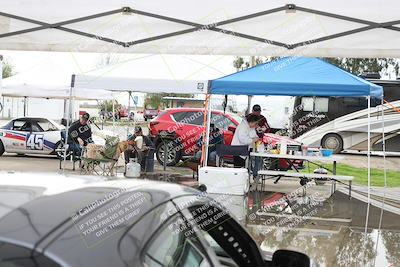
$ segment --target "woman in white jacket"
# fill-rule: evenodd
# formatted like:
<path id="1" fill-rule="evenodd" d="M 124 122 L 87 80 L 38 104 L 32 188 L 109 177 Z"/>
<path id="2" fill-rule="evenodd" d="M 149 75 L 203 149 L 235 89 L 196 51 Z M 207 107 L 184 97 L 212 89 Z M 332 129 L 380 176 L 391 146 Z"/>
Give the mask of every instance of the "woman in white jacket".
<path id="1" fill-rule="evenodd" d="M 257 134 L 255 129 L 259 120 L 259 116 L 253 114 L 249 114 L 248 116 L 244 118 L 236 129 L 233 137 L 231 145 L 245 145 L 249 146 L 255 142 L 259 138 Z M 244 156 L 234 156 L 234 166 L 237 167 L 245 167 L 245 163 L 246 157 Z"/>

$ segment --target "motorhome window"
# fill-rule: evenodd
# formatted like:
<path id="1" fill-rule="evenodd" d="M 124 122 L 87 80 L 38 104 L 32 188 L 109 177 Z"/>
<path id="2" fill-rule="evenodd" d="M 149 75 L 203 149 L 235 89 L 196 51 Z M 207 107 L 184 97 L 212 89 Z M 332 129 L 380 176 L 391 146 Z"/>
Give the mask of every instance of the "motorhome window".
<path id="1" fill-rule="evenodd" d="M 312 112 L 314 109 L 314 99 L 311 97 L 303 97 L 301 102 L 303 109 L 303 111 L 307 111 Z"/>
<path id="2" fill-rule="evenodd" d="M 328 112 L 329 100 L 329 98 L 315 98 L 314 109 L 314 111 L 323 112 Z"/>
<path id="3" fill-rule="evenodd" d="M 302 100 L 303 111 L 310 112 L 316 112 L 314 111 L 321 112 L 328 112 L 329 100 L 329 98 L 325 98 L 315 97 L 317 98 L 309 97 L 303 97 Z"/>
<path id="4" fill-rule="evenodd" d="M 343 97 L 343 102 L 346 107 L 359 108 L 366 108 L 367 106 L 367 99 L 364 97 L 345 97 L 344 99 Z M 373 103 L 375 102 L 373 102 L 375 98 L 372 98 L 371 105 L 374 106 Z"/>

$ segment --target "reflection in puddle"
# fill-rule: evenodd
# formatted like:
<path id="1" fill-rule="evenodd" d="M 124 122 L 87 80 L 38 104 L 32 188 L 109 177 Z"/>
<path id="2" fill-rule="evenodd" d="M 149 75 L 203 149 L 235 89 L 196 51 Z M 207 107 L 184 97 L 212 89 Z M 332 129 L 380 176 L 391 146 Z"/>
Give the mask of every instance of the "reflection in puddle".
<path id="1" fill-rule="evenodd" d="M 272 252 L 278 249 L 290 249 L 306 253 L 322 266 L 400 266 L 400 216 L 392 213 L 384 212 L 383 217 L 382 231 L 377 231 L 379 224 L 380 208 L 370 207 L 370 218 L 367 239 L 364 238 L 364 229 L 366 204 L 355 199 L 349 200 L 348 196 L 337 192 L 327 200 L 313 196 L 298 195 L 290 197 L 282 193 L 270 192 L 250 192 L 248 197 L 231 196 L 224 198 L 224 204 L 236 218 L 240 220 L 263 250 Z"/>
<path id="2" fill-rule="evenodd" d="M 316 192 L 304 194 L 303 189 L 289 194 L 277 192 L 251 191 L 248 196 L 217 195 L 211 194 L 209 196 L 217 200 L 230 210 L 231 214 L 245 226 L 261 248 L 261 249 L 272 252 L 278 249 L 289 249 L 304 252 L 316 261 L 321 266 L 400 266 L 400 215 L 384 211 L 382 215 L 381 231 L 378 232 L 381 209 L 370 205 L 370 214 L 368 222 L 368 231 L 366 240 L 364 235 L 365 217 L 367 204 L 354 198 L 350 199 L 347 195 L 337 191 L 327 199 Z M 146 178 L 150 179 L 180 183 L 190 186 L 196 186 L 197 182 L 190 178 L 186 178 L 173 175 L 166 176 L 160 175 Z"/>
<path id="3" fill-rule="evenodd" d="M 261 248 L 266 251 L 274 251 L 278 249 L 290 249 L 304 252 L 312 258 L 322 266 L 400 266 L 400 234 L 389 231 L 382 231 L 372 230 L 368 235 L 366 243 L 364 248 L 364 233 L 365 232 L 343 227 L 336 233 L 329 233 L 319 232 L 316 228 L 314 232 L 302 229 L 271 229 L 267 234 L 263 234 L 263 230 L 256 226 L 250 226 L 248 229 L 253 237 L 258 241 Z M 380 234 L 378 240 L 378 232 Z"/>

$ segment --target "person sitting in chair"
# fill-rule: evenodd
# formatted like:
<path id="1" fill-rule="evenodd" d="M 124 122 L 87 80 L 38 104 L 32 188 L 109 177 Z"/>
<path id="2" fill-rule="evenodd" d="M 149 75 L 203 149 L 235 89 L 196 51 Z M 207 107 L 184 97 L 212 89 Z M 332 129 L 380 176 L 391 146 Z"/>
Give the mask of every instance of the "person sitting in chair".
<path id="1" fill-rule="evenodd" d="M 215 125 L 211 123 L 210 126 L 209 142 L 208 151 L 208 161 L 211 165 L 215 165 L 216 163 L 216 145 L 219 144 L 223 144 L 224 142 L 223 135 L 219 129 L 215 127 Z M 196 144 L 198 150 L 195 156 L 196 162 L 200 162 L 202 154 L 203 136 L 202 134 Z"/>
<path id="2" fill-rule="evenodd" d="M 128 136 L 128 140 L 129 148 L 124 152 L 125 160 L 125 164 L 129 163 L 130 158 L 137 158 L 138 162 L 141 166 L 141 171 L 146 171 L 146 159 L 149 157 L 154 157 L 154 145 L 150 138 L 144 135 L 141 127 L 136 125 L 134 135 Z"/>
<path id="3" fill-rule="evenodd" d="M 82 150 L 82 147 L 86 146 L 89 143 L 93 143 L 92 138 L 92 133 L 90 125 L 88 123 L 90 116 L 88 113 L 86 113 L 82 115 L 80 119 L 76 121 L 71 124 L 68 130 L 68 135 L 67 142 L 69 146 L 69 149 L 73 152 L 73 156 L 76 160 L 80 158 Z"/>

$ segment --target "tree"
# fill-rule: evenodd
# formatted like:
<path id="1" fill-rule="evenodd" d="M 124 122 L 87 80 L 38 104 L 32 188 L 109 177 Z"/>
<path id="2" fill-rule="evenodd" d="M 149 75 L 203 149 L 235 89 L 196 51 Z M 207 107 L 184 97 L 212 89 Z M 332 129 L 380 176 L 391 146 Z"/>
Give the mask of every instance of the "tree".
<path id="1" fill-rule="evenodd" d="M 113 101 L 111 100 L 104 100 L 106 101 L 102 101 L 99 106 L 100 110 L 110 112 L 112 112 L 113 105 Z M 121 106 L 115 99 L 114 102 L 114 112 L 116 112 Z"/>
<path id="2" fill-rule="evenodd" d="M 2 68 L 2 76 L 3 78 L 7 78 L 13 75 L 14 75 L 13 68 L 12 64 L 7 60 L 3 60 L 2 65 L 3 65 Z"/>
<path id="3" fill-rule="evenodd" d="M 340 67 L 356 75 L 360 75 L 364 73 L 378 73 L 382 76 L 389 75 L 393 73 L 397 76 L 400 70 L 399 60 L 395 58 L 322 58 L 330 63 Z"/>
<path id="4" fill-rule="evenodd" d="M 324 60 L 356 75 L 360 75 L 366 73 L 378 73 L 382 76 L 389 76 L 393 75 L 398 76 L 400 72 L 400 63 L 399 59 L 395 58 L 321 58 Z M 246 68 L 250 65 L 249 62 L 244 60 L 243 57 L 238 57 L 234 60 L 233 65 L 238 71 L 241 69 Z M 255 57 L 256 64 L 260 64 L 264 62 L 268 62 L 274 60 L 279 59 L 279 57 Z"/>
<path id="5" fill-rule="evenodd" d="M 110 53 L 106 54 L 104 54 L 100 55 L 98 61 L 96 65 L 98 68 L 103 67 L 114 64 L 118 63 L 120 60 L 120 59 L 119 55 L 114 54 Z"/>
<path id="6" fill-rule="evenodd" d="M 151 106 L 153 108 L 158 109 L 161 105 L 163 101 L 163 94 L 147 94 L 147 96 L 144 103 L 145 107 L 147 106 Z"/>
<path id="7" fill-rule="evenodd" d="M 236 69 L 238 71 L 241 69 L 244 63 L 244 59 L 241 57 L 235 57 L 237 58 L 233 61 L 233 65 Z"/>
<path id="8" fill-rule="evenodd" d="M 239 56 L 240 57 L 235 57 L 237 58 L 233 61 L 233 65 L 236 69 L 238 71 L 249 68 L 251 66 L 250 59 L 248 60 L 244 60 L 244 58 Z M 261 57 L 255 57 L 255 61 L 256 65 L 263 63 L 263 58 Z"/>

